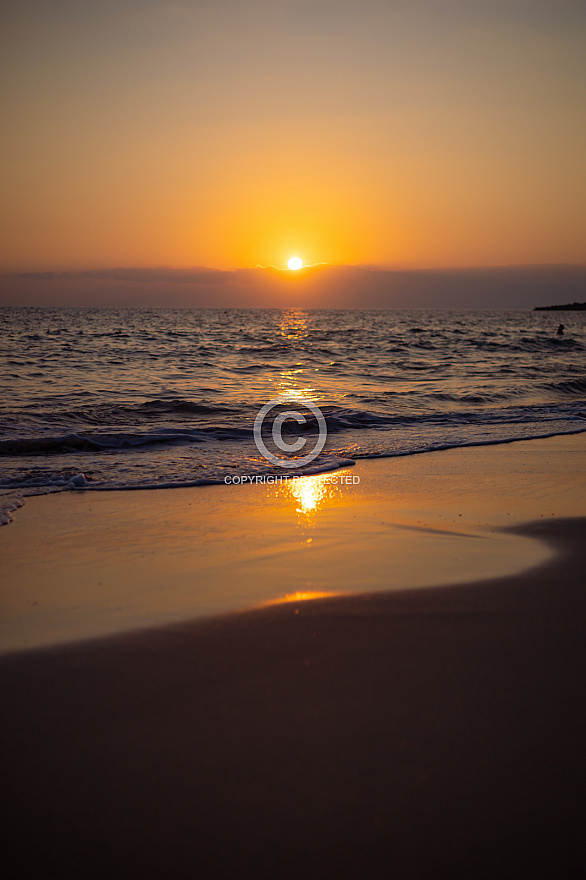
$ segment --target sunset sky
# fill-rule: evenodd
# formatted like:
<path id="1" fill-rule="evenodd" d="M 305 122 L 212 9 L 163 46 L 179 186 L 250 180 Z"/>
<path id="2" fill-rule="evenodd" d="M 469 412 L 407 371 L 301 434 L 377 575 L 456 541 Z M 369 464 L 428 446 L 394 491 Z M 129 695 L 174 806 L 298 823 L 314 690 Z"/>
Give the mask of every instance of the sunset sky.
<path id="1" fill-rule="evenodd" d="M 1 271 L 6 273 L 91 270 L 115 267 L 205 267 L 234 270 L 264 266 L 285 267 L 291 255 L 312 263 L 408 269 L 585 262 L 586 7 L 582 0 L 194 0 L 167 3 L 162 0 L 4 0 L 1 50 L 3 126 Z"/>

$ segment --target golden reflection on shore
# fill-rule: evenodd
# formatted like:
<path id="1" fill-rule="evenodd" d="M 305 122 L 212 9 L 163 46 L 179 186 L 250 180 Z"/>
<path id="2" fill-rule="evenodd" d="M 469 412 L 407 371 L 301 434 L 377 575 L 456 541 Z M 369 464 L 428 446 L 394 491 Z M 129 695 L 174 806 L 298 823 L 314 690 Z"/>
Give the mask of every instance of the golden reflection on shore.
<path id="1" fill-rule="evenodd" d="M 335 592 L 308 591 L 300 591 L 277 598 L 268 600 L 261 605 L 265 606 L 312 600 L 322 598 L 334 597 L 340 594 Z"/>
<path id="2" fill-rule="evenodd" d="M 331 474 L 320 474 L 313 476 L 306 476 L 290 480 L 285 484 L 287 490 L 297 504 L 296 508 L 296 512 L 307 517 L 317 511 L 324 503 L 331 492 L 332 487 L 331 482 Z"/>

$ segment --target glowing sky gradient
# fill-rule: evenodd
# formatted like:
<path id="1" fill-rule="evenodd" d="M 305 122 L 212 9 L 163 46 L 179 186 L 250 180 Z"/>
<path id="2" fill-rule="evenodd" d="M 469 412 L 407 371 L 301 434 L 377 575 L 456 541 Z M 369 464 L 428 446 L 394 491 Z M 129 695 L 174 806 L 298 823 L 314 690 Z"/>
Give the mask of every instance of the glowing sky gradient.
<path id="1" fill-rule="evenodd" d="M 8 272 L 166 266 L 224 269 L 285 265 L 297 254 L 305 262 L 402 268 L 451 267 L 585 262 L 586 4 L 569 0 L 384 0 L 224 0 L 181 2 L 54 0 L 3 2 L 2 80 L 4 119 L 0 271 Z"/>

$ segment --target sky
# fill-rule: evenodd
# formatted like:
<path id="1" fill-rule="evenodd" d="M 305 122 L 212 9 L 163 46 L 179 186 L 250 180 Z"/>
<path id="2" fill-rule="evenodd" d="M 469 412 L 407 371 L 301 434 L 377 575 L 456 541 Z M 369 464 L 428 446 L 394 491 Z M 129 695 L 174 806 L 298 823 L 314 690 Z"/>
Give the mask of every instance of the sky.
<path id="1" fill-rule="evenodd" d="M 3 121 L 1 188 L 0 273 L 28 278 L 19 289 L 30 289 L 36 272 L 38 289 L 49 290 L 46 273 L 76 273 L 113 269 L 209 269 L 219 273 L 225 289 L 242 272 L 259 266 L 283 269 L 294 254 L 307 263 L 393 273 L 485 267 L 585 264 L 586 220 L 586 6 L 582 0 L 343 0 L 115 0 L 3 0 L 0 57 Z M 110 291 L 117 279 L 101 279 Z M 82 303 L 88 288 L 78 284 Z"/>

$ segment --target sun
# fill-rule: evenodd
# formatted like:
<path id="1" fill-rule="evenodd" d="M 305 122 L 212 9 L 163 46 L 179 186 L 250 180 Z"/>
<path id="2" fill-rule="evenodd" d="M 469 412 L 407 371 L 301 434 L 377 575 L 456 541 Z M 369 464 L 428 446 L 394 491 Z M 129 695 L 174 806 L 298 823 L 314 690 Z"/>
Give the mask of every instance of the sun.
<path id="1" fill-rule="evenodd" d="M 291 270 L 297 270 L 301 269 L 303 265 L 303 261 L 298 257 L 291 257 L 288 261 L 288 268 Z"/>

